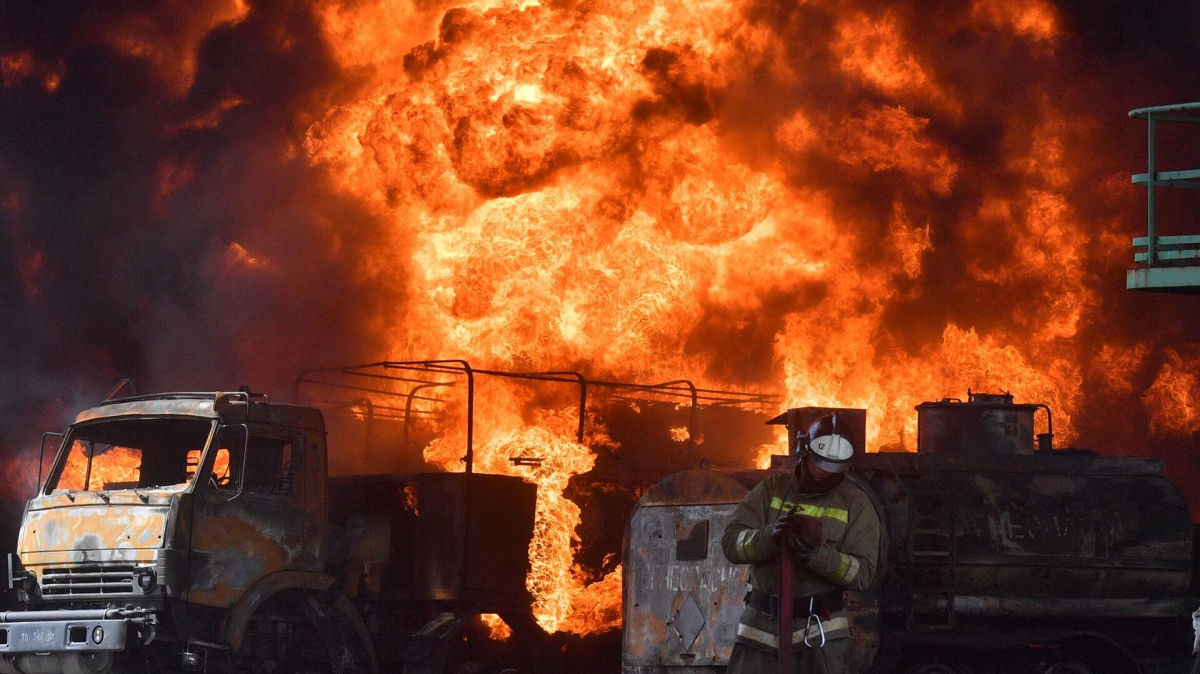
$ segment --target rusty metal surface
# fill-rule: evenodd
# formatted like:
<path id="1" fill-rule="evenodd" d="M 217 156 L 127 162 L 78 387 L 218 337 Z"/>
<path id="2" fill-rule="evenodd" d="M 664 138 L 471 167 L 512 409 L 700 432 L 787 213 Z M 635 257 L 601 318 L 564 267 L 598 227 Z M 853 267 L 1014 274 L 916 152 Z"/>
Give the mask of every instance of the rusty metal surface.
<path id="1" fill-rule="evenodd" d="M 73 599 L 81 594 L 100 593 L 73 584 L 82 581 L 96 582 L 95 574 L 102 569 L 110 569 L 109 576 L 112 582 L 105 591 L 130 580 L 128 572 L 136 566 L 159 566 L 165 541 L 172 535 L 171 528 L 175 506 L 170 493 L 159 491 L 145 504 L 131 494 L 137 505 L 129 505 L 126 500 L 114 498 L 111 505 L 104 503 L 98 495 L 86 492 L 76 493 L 74 504 L 62 493 L 32 500 L 18 538 L 17 554 L 22 566 L 35 574 L 38 590 L 34 595 L 42 598 Z M 131 589 L 131 593 L 141 595 L 143 591 Z M 165 575 L 165 569 L 159 569 L 160 577 Z M 56 586 L 56 582 L 70 584 Z M 83 568 L 94 569 L 86 573 Z"/>
<path id="2" fill-rule="evenodd" d="M 328 543 L 330 563 L 344 569 L 343 586 L 353 597 L 363 594 L 377 598 L 451 602 L 466 601 L 493 608 L 493 612 L 521 607 L 528 614 L 531 601 L 526 585 L 537 495 L 536 486 L 513 476 L 455 473 L 403 474 L 341 477 L 331 480 L 329 504 L 330 533 Z"/>
<path id="3" fill-rule="evenodd" d="M 269 455 L 265 446 L 286 444 L 288 455 L 272 455 L 290 465 L 285 489 L 253 483 L 254 471 L 248 470 L 240 486 L 227 485 L 223 489 L 207 478 L 215 461 L 215 451 L 205 452 L 195 471 L 206 478 L 165 487 L 77 491 L 57 490 L 31 501 L 17 548 L 24 565 L 40 576 L 46 567 L 91 563 L 142 562 L 158 566 L 164 550 L 173 547 L 180 551 L 187 563 L 170 565 L 175 576 L 186 569 L 189 578 L 172 578 L 183 599 L 212 606 L 229 606 L 257 579 L 283 569 L 318 570 L 321 565 L 321 520 L 324 516 L 325 472 L 321 416 L 317 410 L 293 405 L 269 405 L 252 402 L 244 415 L 248 421 L 223 428 L 248 430 L 249 459 Z M 118 428 L 100 425 L 107 419 L 137 417 L 138 421 L 121 432 L 104 430 L 110 443 L 115 436 L 140 448 L 143 437 L 148 451 L 172 451 L 183 461 L 182 449 L 161 444 L 159 418 L 165 424 L 184 417 L 216 418 L 213 394 L 166 394 L 108 402 L 80 413 L 76 421 L 91 429 Z M 242 468 L 259 467 L 257 461 L 248 461 Z"/>
<path id="4" fill-rule="evenodd" d="M 1083 616 L 1091 618 L 1126 618 L 1146 616 L 1156 616 L 1177 617 L 1190 614 L 1194 607 L 1190 599 L 1184 597 L 1168 598 L 1103 598 L 1083 599 L 1008 597 L 959 595 L 954 598 L 955 610 L 962 615 L 978 616 L 1029 617 L 1027 616 L 1068 618 Z M 943 610 L 945 606 L 928 606 L 933 610 Z M 922 602 L 930 601 L 928 597 L 921 597 Z"/>
<path id="5" fill-rule="evenodd" d="M 126 402 L 115 402 L 101 405 L 79 412 L 74 423 L 79 423 L 104 418 L 124 416 L 163 415 L 192 416 L 206 418 L 214 418 L 218 416 L 213 407 L 213 394 L 209 394 L 207 398 L 143 399 Z"/>
<path id="6" fill-rule="evenodd" d="M 271 573 L 290 569 L 320 570 L 320 527 L 314 514 L 297 508 L 287 499 L 273 496 L 247 493 L 232 501 L 224 501 L 228 496 L 203 489 L 196 495 L 192 539 L 190 584 L 184 598 L 200 604 L 223 607 L 231 605 L 257 580 Z"/>
<path id="7" fill-rule="evenodd" d="M 918 451 L 922 453 L 939 453 L 950 452 L 969 455 L 1014 454 L 1033 455 L 1034 415 L 1039 406 L 1031 404 L 1013 404 L 1009 395 L 1005 403 L 992 400 L 997 395 L 967 402 L 956 401 L 926 402 L 916 406 L 918 414 Z"/>
<path id="8" fill-rule="evenodd" d="M 665 505 L 738 503 L 748 489 L 735 479 L 715 471 L 704 469 L 696 469 L 677 472 L 666 477 L 647 490 L 639 500 L 638 505 L 642 507 Z"/>
<path id="9" fill-rule="evenodd" d="M 170 510 L 169 506 L 94 505 L 79 505 L 31 511 L 27 515 L 18 548 L 19 555 L 34 552 L 84 551 L 96 554 L 115 549 L 160 548 L 165 540 Z"/>
<path id="10" fill-rule="evenodd" d="M 670 667 L 672 672 L 709 671 L 711 666 L 724 666 L 728 662 L 748 585 L 748 566 L 729 564 L 721 549 L 721 535 L 746 488 L 734 480 L 717 472 L 698 470 L 676 474 L 663 480 L 644 496 L 630 522 L 623 561 L 623 594 L 624 612 L 622 666 L 626 674 L 658 672 Z"/>
<path id="11" fill-rule="evenodd" d="M 235 651 L 241 647 L 247 625 L 257 609 L 272 596 L 282 591 L 296 588 L 313 591 L 326 591 L 334 584 L 334 579 L 324 574 L 286 570 L 272 574 L 260 579 L 234 603 L 225 621 L 222 634 L 224 643 L 228 644 Z"/>
<path id="12" fill-rule="evenodd" d="M 188 523 L 190 535 L 189 567 L 190 579 L 182 598 L 196 603 L 227 608 L 260 578 L 282 570 L 320 571 L 322 567 L 323 526 L 326 483 L 322 451 L 323 435 L 309 430 L 302 432 L 271 425 L 251 423 L 249 427 L 248 452 L 251 466 L 257 463 L 255 457 L 269 454 L 267 448 L 285 443 L 290 447 L 288 489 L 276 490 L 277 480 L 270 479 L 259 485 L 249 468 L 241 489 L 220 488 L 210 479 L 196 479 Z M 202 475 L 208 476 L 215 461 L 211 447 L 198 471 Z M 284 418 L 301 408 L 272 405 L 271 414 L 280 409 Z M 282 469 L 276 463 L 266 462 L 263 469 Z M 282 461 L 280 452 L 273 460 Z"/>
<path id="13" fill-rule="evenodd" d="M 1041 617 L 1055 615 L 1174 615 L 1176 607 L 1147 599 L 1186 596 L 1191 582 L 1193 528 L 1185 502 L 1176 487 L 1162 475 L 1162 461 L 1131 458 L 1111 458 L 1065 453 L 972 457 L 946 455 L 876 454 L 860 457 L 855 469 L 882 498 L 887 514 L 895 574 L 889 581 L 899 593 L 895 601 L 910 602 L 913 611 L 948 612 L 949 602 L 965 615 Z"/>
<path id="14" fill-rule="evenodd" d="M 952 454 L 923 454 L 904 452 L 889 452 L 867 453 L 856 457 L 853 470 L 859 473 L 877 471 L 891 472 L 901 476 L 912 475 L 959 473 L 998 473 L 1084 475 L 1163 476 L 1163 463 L 1161 459 L 1141 457 L 1106 457 L 1082 450 L 1058 450 L 1053 452 L 1028 455 L 963 456 Z"/>
<path id="15" fill-rule="evenodd" d="M 140 506 L 162 507 L 171 505 L 173 496 L 184 491 L 186 483 L 169 487 L 145 488 L 111 491 L 107 492 L 102 496 L 96 492 L 56 490 L 47 495 L 37 497 L 29 502 L 28 506 L 31 511 L 89 505 Z"/>
<path id="16" fill-rule="evenodd" d="M 82 411 L 76 417 L 75 424 L 109 418 L 147 416 L 170 416 L 215 419 L 220 417 L 214 406 L 215 393 L 168 393 L 108 402 Z M 323 433 L 325 429 L 323 417 L 318 410 L 306 406 L 284 403 L 266 403 L 255 397 L 247 410 L 249 420 Z"/>
<path id="17" fill-rule="evenodd" d="M 409 553 L 413 558 L 413 596 L 428 599 L 455 600 L 469 599 L 494 606 L 516 603 L 528 606 L 530 599 L 526 589 L 526 579 L 529 567 L 528 551 L 533 530 L 537 487 L 516 477 L 484 474 L 420 474 L 414 479 L 417 516 L 413 533 L 416 543 Z"/>

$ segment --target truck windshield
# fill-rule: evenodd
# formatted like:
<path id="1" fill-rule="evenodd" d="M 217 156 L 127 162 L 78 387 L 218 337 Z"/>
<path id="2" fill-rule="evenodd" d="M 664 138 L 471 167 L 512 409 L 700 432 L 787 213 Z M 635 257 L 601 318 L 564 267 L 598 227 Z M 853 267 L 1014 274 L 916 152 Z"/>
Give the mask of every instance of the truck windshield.
<path id="1" fill-rule="evenodd" d="M 46 490 L 97 491 L 186 485 L 194 476 L 197 461 L 207 441 L 214 422 L 206 419 L 172 418 L 114 419 L 88 423 L 73 428 L 66 438 L 63 451 L 49 480 Z"/>

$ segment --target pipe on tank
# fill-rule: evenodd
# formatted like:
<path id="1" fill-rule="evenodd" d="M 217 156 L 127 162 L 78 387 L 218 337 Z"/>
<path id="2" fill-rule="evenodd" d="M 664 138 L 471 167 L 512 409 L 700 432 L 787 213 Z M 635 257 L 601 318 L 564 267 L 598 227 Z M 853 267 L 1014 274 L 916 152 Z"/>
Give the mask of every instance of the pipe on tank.
<path id="1" fill-rule="evenodd" d="M 1035 406 L 1045 410 L 1047 417 L 1047 433 L 1036 434 L 1038 452 L 1053 452 L 1053 425 L 1052 414 L 1049 406 L 1044 403 L 1040 403 Z"/>

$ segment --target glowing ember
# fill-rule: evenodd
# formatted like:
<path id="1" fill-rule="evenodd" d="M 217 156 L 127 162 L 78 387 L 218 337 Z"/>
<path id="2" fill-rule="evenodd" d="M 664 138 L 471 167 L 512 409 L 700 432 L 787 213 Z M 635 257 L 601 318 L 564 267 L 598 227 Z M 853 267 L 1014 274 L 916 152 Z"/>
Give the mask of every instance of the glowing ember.
<path id="1" fill-rule="evenodd" d="M 489 638 L 498 641 L 505 641 L 511 637 L 512 633 L 511 627 L 497 614 L 481 614 L 480 618 L 489 630 Z"/>
<path id="2" fill-rule="evenodd" d="M 418 502 L 416 497 L 415 488 L 411 485 L 406 485 L 403 489 L 404 500 L 403 505 L 404 509 L 410 512 L 415 516 L 419 516 Z"/>

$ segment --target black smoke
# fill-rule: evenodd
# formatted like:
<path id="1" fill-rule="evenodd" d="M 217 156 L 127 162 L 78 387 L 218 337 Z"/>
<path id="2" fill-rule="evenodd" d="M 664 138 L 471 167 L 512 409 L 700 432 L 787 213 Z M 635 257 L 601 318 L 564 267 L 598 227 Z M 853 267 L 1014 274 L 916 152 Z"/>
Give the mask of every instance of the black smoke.
<path id="1" fill-rule="evenodd" d="M 0 12 L 0 233 L 0 302 L 5 320 L 0 343 L 0 449 L 8 456 L 33 456 L 41 431 L 61 428 L 76 410 L 98 402 L 122 377 L 131 379 L 140 391 L 233 389 L 241 385 L 287 398 L 295 376 L 305 367 L 378 359 L 383 347 L 360 327 L 403 305 L 402 292 L 358 264 L 365 252 L 381 244 L 382 225 L 360 204 L 342 197 L 302 151 L 306 128 L 354 82 L 332 60 L 310 5 L 286 2 L 254 2 L 240 21 L 217 21 L 218 3 L 7 3 Z"/>

